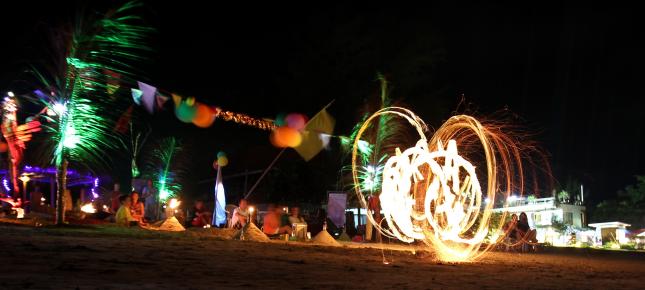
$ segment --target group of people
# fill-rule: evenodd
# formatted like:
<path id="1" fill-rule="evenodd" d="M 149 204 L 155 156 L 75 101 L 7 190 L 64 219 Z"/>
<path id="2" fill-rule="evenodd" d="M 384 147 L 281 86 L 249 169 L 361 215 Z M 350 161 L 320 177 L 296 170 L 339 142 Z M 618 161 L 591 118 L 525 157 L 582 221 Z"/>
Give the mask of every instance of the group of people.
<path id="1" fill-rule="evenodd" d="M 523 212 L 519 216 L 515 214 L 511 214 L 511 221 L 507 222 L 503 228 L 509 238 L 516 243 L 524 245 L 527 244 L 534 244 L 538 242 L 536 237 L 537 233 L 535 229 L 531 229 L 529 225 L 527 214 Z"/>
<path id="2" fill-rule="evenodd" d="M 296 206 L 291 207 L 289 214 L 281 207 L 270 204 L 262 220 L 262 229 L 265 234 L 269 236 L 276 236 L 282 234 L 291 234 L 294 229 L 292 226 L 295 224 L 302 224 L 306 225 L 306 221 L 300 214 L 300 208 Z M 237 208 L 232 213 L 230 218 L 229 227 L 236 228 L 241 228 L 251 221 L 252 213 L 249 209 L 247 200 L 241 199 Z"/>
<path id="3" fill-rule="evenodd" d="M 295 224 L 306 224 L 304 219 L 300 214 L 300 209 L 297 207 L 292 207 L 290 214 L 284 212 L 283 208 L 272 205 L 269 205 L 267 212 L 264 216 L 263 223 L 263 232 L 269 236 L 273 236 L 283 234 L 291 234 L 294 229 L 293 226 Z"/>
<path id="4" fill-rule="evenodd" d="M 145 211 L 145 207 L 144 203 L 140 200 L 138 192 L 134 191 L 129 195 L 121 195 L 118 200 L 119 200 L 119 205 L 117 210 L 116 208 L 115 218 L 115 222 L 120 225 L 127 226 L 143 226 L 147 225 L 144 216 Z"/>

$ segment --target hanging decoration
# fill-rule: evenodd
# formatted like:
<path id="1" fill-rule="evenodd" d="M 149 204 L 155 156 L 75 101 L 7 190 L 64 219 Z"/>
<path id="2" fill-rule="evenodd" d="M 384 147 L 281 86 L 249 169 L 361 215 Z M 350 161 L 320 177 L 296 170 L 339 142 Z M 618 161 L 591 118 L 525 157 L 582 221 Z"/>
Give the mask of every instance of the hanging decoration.
<path id="1" fill-rule="evenodd" d="M 296 113 L 292 113 L 285 116 L 283 115 L 278 115 L 274 124 L 276 126 L 272 131 L 270 138 L 271 143 L 276 147 L 281 148 L 291 147 L 292 148 L 298 147 L 302 142 L 302 133 L 307 123 L 307 118 L 302 114 Z M 278 124 L 282 124 L 279 127 Z"/>
<path id="2" fill-rule="evenodd" d="M 197 101 L 194 97 L 185 98 L 175 93 L 170 93 L 175 107 L 175 114 L 178 119 L 185 123 L 192 123 L 201 128 L 208 128 L 213 124 L 216 119 L 232 122 L 265 130 L 272 130 L 277 127 L 273 120 L 255 118 L 243 113 L 222 110 L 221 108 L 214 106 L 210 106 Z M 155 109 L 146 104 L 146 98 L 152 102 L 156 102 L 157 110 L 160 110 L 170 98 L 155 87 L 138 81 L 139 85 L 139 89 L 131 89 L 134 102 L 138 105 L 143 105 L 149 113 L 153 113 Z M 302 127 L 306 121 L 304 122 L 297 117 L 292 120 L 293 125 Z"/>

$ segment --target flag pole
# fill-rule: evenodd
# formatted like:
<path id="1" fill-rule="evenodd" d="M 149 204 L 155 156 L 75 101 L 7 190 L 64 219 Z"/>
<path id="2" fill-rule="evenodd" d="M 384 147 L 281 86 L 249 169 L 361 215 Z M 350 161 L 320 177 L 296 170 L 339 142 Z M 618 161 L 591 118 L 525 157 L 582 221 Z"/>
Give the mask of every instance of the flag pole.
<path id="1" fill-rule="evenodd" d="M 285 151 L 286 150 L 286 146 L 285 148 L 283 148 L 273 160 L 270 164 L 264 171 L 257 181 L 254 184 L 244 197 L 244 199 L 247 199 L 253 192 L 257 186 L 264 177 L 273 166 L 275 163 Z"/>

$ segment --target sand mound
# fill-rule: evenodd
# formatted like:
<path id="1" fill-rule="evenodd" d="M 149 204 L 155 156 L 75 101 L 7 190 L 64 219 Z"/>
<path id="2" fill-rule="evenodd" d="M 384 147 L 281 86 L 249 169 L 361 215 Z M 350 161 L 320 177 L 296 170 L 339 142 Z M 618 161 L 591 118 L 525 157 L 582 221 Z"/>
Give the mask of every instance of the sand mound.
<path id="1" fill-rule="evenodd" d="M 262 242 L 266 242 L 270 240 L 254 223 L 248 223 L 242 230 L 240 239 Z"/>
<path id="2" fill-rule="evenodd" d="M 312 239 L 312 241 L 316 244 L 324 245 L 329 246 L 342 246 L 325 230 L 323 230 Z"/>
<path id="3" fill-rule="evenodd" d="M 147 228 L 152 230 L 165 231 L 174 231 L 172 232 L 184 231 L 186 230 L 177 219 L 173 216 L 174 217 L 168 218 L 160 223 L 158 223 Z"/>
<path id="4" fill-rule="evenodd" d="M 338 240 L 342 241 L 346 241 L 347 242 L 351 241 L 351 239 L 348 234 L 347 234 L 344 230 L 340 236 L 339 236 Z"/>
<path id="5" fill-rule="evenodd" d="M 225 228 L 215 228 L 217 227 L 205 228 L 192 227 L 187 229 L 187 235 L 199 238 L 212 238 L 226 240 L 236 239 L 239 238 L 239 234 L 240 230 L 239 229 Z"/>

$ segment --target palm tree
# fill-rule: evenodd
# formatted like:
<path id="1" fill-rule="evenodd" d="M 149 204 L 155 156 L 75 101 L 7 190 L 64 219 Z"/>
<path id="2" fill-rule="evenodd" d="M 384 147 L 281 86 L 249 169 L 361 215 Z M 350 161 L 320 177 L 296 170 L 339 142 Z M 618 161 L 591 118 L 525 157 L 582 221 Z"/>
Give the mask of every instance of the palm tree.
<path id="1" fill-rule="evenodd" d="M 405 125 L 404 120 L 390 114 L 385 114 L 379 116 L 362 135 L 359 144 L 360 159 L 358 164 L 361 166 L 357 168 L 359 183 L 359 187 L 362 193 L 378 195 L 381 189 L 382 170 L 388 158 L 394 153 L 396 148 L 399 147 L 409 139 Z M 384 108 L 392 106 L 394 103 L 389 96 L 388 83 L 384 76 L 379 74 L 377 77 L 380 83 L 380 94 L 375 101 L 368 101 L 364 110 L 363 116 L 354 128 L 351 135 L 347 138 L 341 138 L 343 148 L 347 154 L 351 154 L 353 142 L 360 128 L 367 118 L 377 111 Z M 351 165 L 344 167 L 345 171 L 352 171 Z M 351 184 L 351 188 L 355 188 L 355 184 Z"/>
<path id="2" fill-rule="evenodd" d="M 63 198 L 66 187 L 67 167 L 70 161 L 87 166 L 106 162 L 105 152 L 119 144 L 118 136 L 113 129 L 115 117 L 113 113 L 118 100 L 123 100 L 114 89 L 115 81 L 123 84 L 132 83 L 134 74 L 132 70 L 133 61 L 141 60 L 140 52 L 150 50 L 143 42 L 152 29 L 136 23 L 141 19 L 130 12 L 142 4 L 137 2 L 128 2 L 118 9 L 110 11 L 98 19 L 81 19 L 71 31 L 60 30 L 55 39 L 55 50 L 60 53 L 61 59 L 55 59 L 53 65 L 55 69 L 47 73 L 33 70 L 47 92 L 37 91 L 38 99 L 47 106 L 49 124 L 44 128 L 52 134 L 49 146 L 53 155 L 52 161 L 57 169 L 57 193 L 56 224 L 63 225 L 65 212 Z"/>

